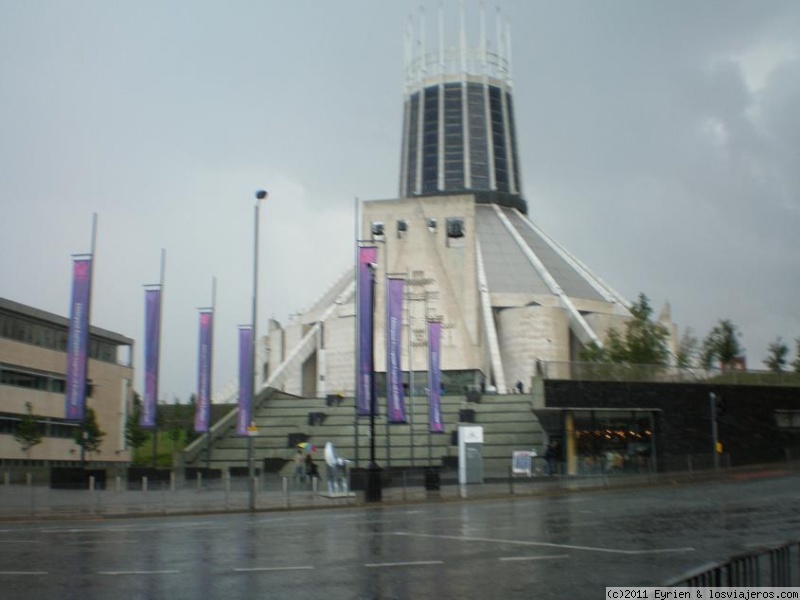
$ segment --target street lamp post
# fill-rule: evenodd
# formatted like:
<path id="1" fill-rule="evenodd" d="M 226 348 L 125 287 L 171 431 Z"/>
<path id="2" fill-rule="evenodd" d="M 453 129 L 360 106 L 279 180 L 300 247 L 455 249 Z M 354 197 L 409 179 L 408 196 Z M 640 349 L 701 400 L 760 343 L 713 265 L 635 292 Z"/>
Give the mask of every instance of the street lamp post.
<path id="1" fill-rule="evenodd" d="M 263 190 L 255 191 L 254 220 L 253 276 L 252 303 L 251 323 L 252 337 L 251 358 L 252 382 L 250 403 L 251 411 L 254 410 L 258 383 L 256 354 L 257 348 L 257 310 L 258 288 L 258 260 L 259 238 L 259 212 L 260 202 L 268 197 L 268 192 Z M 255 474 L 253 440 L 252 433 L 248 430 L 247 440 L 249 508 L 255 511 Z"/>
<path id="2" fill-rule="evenodd" d="M 375 306 L 376 266 L 373 262 L 368 265 L 370 276 L 371 296 L 372 300 L 369 307 L 370 313 L 369 318 L 371 323 L 370 328 L 372 332 L 370 339 L 370 388 L 369 392 L 370 396 L 370 462 L 368 466 L 365 498 L 366 502 L 380 502 L 382 498 L 382 493 L 380 477 L 380 470 L 375 459 L 375 421 L 376 405 L 374 351 L 374 314 Z"/>

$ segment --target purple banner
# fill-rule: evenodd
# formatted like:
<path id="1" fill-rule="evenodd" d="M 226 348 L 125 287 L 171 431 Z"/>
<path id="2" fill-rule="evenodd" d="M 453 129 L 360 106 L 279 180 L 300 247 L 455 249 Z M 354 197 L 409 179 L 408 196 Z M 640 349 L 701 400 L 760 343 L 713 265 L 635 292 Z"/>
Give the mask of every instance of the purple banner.
<path id="1" fill-rule="evenodd" d="M 249 435 L 248 428 L 251 423 L 251 418 L 253 382 L 253 340 L 252 327 L 239 327 L 239 391 L 237 425 L 236 431 L 237 435 L 244 436 Z"/>
<path id="2" fill-rule="evenodd" d="M 387 361 L 386 370 L 388 415 L 390 423 L 407 423 L 402 382 L 401 353 L 402 319 L 404 280 L 397 278 L 387 278 L 386 340 L 387 344 L 386 355 Z"/>
<path id="3" fill-rule="evenodd" d="M 357 288 L 358 304 L 357 308 L 358 346 L 357 350 L 358 362 L 358 383 L 356 392 L 357 416 L 369 416 L 374 408 L 376 416 L 379 408 L 375 402 L 373 339 L 374 317 L 374 276 L 369 267 L 377 262 L 377 247 L 370 247 L 359 247 L 358 257 Z"/>
<path id="4" fill-rule="evenodd" d="M 441 411 L 441 400 L 440 396 L 441 390 L 440 349 L 441 327 L 441 323 L 430 321 L 428 324 L 428 349 L 429 353 L 428 358 L 429 380 L 428 390 L 429 404 L 429 431 L 432 433 L 444 433 L 444 427 Z"/>
<path id="5" fill-rule="evenodd" d="M 75 258 L 73 264 L 73 281 L 71 307 L 68 337 L 66 379 L 65 411 L 67 420 L 84 420 L 87 382 L 87 372 L 89 332 L 89 310 L 91 283 L 92 258 Z"/>
<path id="6" fill-rule="evenodd" d="M 208 431 L 209 425 L 211 386 L 212 353 L 213 317 L 213 311 L 202 311 L 200 317 L 198 368 L 198 389 L 196 401 L 196 411 L 194 429 L 196 433 L 204 433 Z"/>
<path id="7" fill-rule="evenodd" d="M 153 428 L 156 424 L 156 418 L 158 390 L 160 335 L 161 288 L 145 290 L 145 325 L 144 360 L 144 392 L 142 410 L 140 418 L 140 426 L 144 428 Z"/>

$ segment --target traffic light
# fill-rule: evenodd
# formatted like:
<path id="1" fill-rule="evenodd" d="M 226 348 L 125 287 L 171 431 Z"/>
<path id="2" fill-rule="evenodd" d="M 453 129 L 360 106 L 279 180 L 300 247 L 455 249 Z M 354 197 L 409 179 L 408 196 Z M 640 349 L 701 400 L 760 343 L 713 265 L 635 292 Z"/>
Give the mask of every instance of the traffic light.
<path id="1" fill-rule="evenodd" d="M 713 406 L 714 413 L 714 417 L 717 421 L 721 420 L 725 413 L 725 402 L 724 398 L 719 395 L 712 392 L 710 394 Z"/>

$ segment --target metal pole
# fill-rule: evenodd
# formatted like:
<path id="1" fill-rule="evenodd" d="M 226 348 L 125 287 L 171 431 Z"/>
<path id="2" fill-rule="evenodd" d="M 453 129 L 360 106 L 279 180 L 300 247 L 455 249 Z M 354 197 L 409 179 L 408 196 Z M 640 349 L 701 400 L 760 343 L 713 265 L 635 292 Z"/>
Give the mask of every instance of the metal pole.
<path id="1" fill-rule="evenodd" d="M 211 312 L 212 316 L 211 325 L 209 351 L 211 357 L 210 364 L 211 366 L 209 370 L 208 377 L 209 381 L 208 386 L 210 396 L 212 395 L 213 355 L 213 341 L 214 319 L 216 299 L 216 276 L 212 277 L 212 293 Z M 209 414 L 206 433 L 206 469 L 210 471 L 211 445 L 211 406 L 213 398 L 209 397 Z"/>
<path id="2" fill-rule="evenodd" d="M 390 393 L 388 386 L 389 376 L 389 320 L 388 311 L 389 307 L 388 292 L 388 271 L 389 267 L 388 260 L 388 248 L 385 244 L 386 252 L 386 266 L 384 272 L 384 343 L 386 358 L 386 370 L 385 375 L 386 389 L 386 406 L 385 429 L 386 463 L 388 469 L 391 465 L 390 423 L 389 409 Z"/>
<path id="3" fill-rule="evenodd" d="M 252 385 L 250 403 L 251 417 L 256 405 L 258 379 L 257 370 L 257 312 L 258 290 L 258 260 L 259 238 L 259 226 L 260 220 L 259 216 L 260 201 L 268 197 L 268 193 L 262 189 L 255 193 L 254 218 L 253 276 L 251 327 L 252 342 L 251 353 Z M 253 439 L 248 430 L 247 447 L 249 505 L 250 510 L 255 510 L 255 473 Z"/>
<path id="4" fill-rule="evenodd" d="M 375 298 L 375 284 L 376 282 L 374 266 L 369 269 L 370 275 L 370 284 L 372 288 L 372 303 L 369 317 L 371 324 L 372 336 L 370 346 L 370 437 L 370 463 L 368 467 L 366 491 L 365 500 L 369 502 L 378 502 L 382 500 L 382 494 L 380 478 L 380 472 L 375 460 L 375 419 L 376 407 L 374 350 L 374 320 Z"/>
<path id="5" fill-rule="evenodd" d="M 88 337 L 90 346 L 91 334 L 91 303 L 93 283 L 95 268 L 95 263 L 97 232 L 97 213 L 93 213 L 92 218 L 91 243 L 90 249 L 91 263 L 91 274 L 89 278 L 89 288 L 87 306 L 87 322 L 89 329 L 89 333 Z M 81 437 L 82 441 L 80 457 L 81 464 L 81 468 L 85 469 L 85 461 L 86 445 L 88 438 L 88 432 L 86 429 L 86 406 L 87 402 L 86 395 L 86 389 L 88 386 L 88 369 L 89 361 L 87 355 L 86 359 L 86 370 L 87 376 L 84 385 L 83 395 L 84 413 L 84 417 L 81 423 Z"/>
<path id="6" fill-rule="evenodd" d="M 408 396 L 408 400 L 410 408 L 410 441 L 411 463 L 412 469 L 415 465 L 414 427 L 414 409 L 413 392 L 411 384 L 413 368 L 412 355 L 412 338 L 411 315 L 411 294 L 410 296 L 411 281 L 410 274 L 407 266 L 407 283 L 405 287 L 406 299 L 407 323 L 407 339 L 408 361 L 409 375 Z"/>
<path id="7" fill-rule="evenodd" d="M 713 392 L 709 392 L 709 399 L 711 419 L 712 445 L 713 458 L 715 471 L 719 471 L 719 458 L 717 450 L 718 444 L 718 429 L 716 405 L 716 396 Z"/>
<path id="8" fill-rule="evenodd" d="M 156 468 L 157 464 L 157 450 L 158 442 L 157 444 L 158 429 L 158 425 L 157 421 L 156 421 L 152 430 L 152 468 Z"/>
<path id="9" fill-rule="evenodd" d="M 157 468 L 158 430 L 158 404 L 159 390 L 160 368 L 160 341 L 162 325 L 165 275 L 166 249 L 162 248 L 161 253 L 160 269 L 159 292 L 158 329 L 158 336 L 157 345 L 159 349 L 158 354 L 158 359 L 156 363 L 155 384 L 155 397 L 156 405 L 153 438 L 153 468 Z"/>
<path id="10" fill-rule="evenodd" d="M 359 376 L 357 350 L 359 346 L 360 329 L 359 306 L 359 245 L 358 240 L 360 239 L 359 228 L 359 200 L 356 196 L 354 199 L 354 280 L 356 284 L 356 291 L 354 297 L 355 331 L 354 348 L 356 348 L 354 366 L 354 439 L 355 463 L 360 466 L 359 459 L 359 445 L 358 400 Z"/>

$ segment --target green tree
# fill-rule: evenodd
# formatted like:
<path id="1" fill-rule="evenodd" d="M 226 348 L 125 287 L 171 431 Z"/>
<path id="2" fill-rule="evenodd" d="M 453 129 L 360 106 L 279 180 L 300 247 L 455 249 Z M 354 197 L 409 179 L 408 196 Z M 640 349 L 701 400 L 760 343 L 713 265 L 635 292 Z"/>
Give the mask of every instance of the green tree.
<path id="1" fill-rule="evenodd" d="M 81 425 L 75 433 L 74 440 L 77 445 L 85 452 L 89 453 L 99 451 L 105 434 L 99 427 L 94 409 L 86 407 L 85 417 Z"/>
<path id="2" fill-rule="evenodd" d="M 593 344 L 589 345 L 581 354 L 581 359 L 593 362 L 663 365 L 667 363 L 669 352 L 666 342 L 669 334 L 666 328 L 659 323 L 652 321 L 652 309 L 646 294 L 640 293 L 638 299 L 631 308 L 632 319 L 628 320 L 622 333 L 615 329 L 609 330 L 604 347 Z"/>
<path id="3" fill-rule="evenodd" d="M 194 417 L 196 410 L 196 395 L 191 393 L 189 405 L 186 413 L 186 417 L 184 425 L 185 437 L 186 442 L 189 443 L 195 440 L 200 435 L 194 431 Z"/>
<path id="4" fill-rule="evenodd" d="M 42 442 L 42 434 L 41 427 L 36 416 L 33 414 L 31 402 L 26 402 L 26 412 L 22 417 L 18 425 L 14 434 L 14 438 L 26 454 L 29 460 L 31 449 Z"/>
<path id="5" fill-rule="evenodd" d="M 795 372 L 800 373 L 800 337 L 795 339 L 796 346 L 795 353 L 795 358 L 791 365 Z"/>
<path id="6" fill-rule="evenodd" d="M 580 360 L 584 362 L 603 363 L 608 362 L 606 349 L 594 342 L 591 342 L 580 351 Z"/>
<path id="7" fill-rule="evenodd" d="M 646 295 L 640 293 L 638 300 L 631 308 L 633 319 L 626 324 L 625 343 L 627 347 L 627 362 L 639 364 L 663 365 L 667 363 L 669 356 L 667 341 L 669 333 L 663 325 L 652 320 L 652 309 Z"/>
<path id="8" fill-rule="evenodd" d="M 727 319 L 720 319 L 718 323 L 711 331 L 706 339 L 707 349 L 711 352 L 713 357 L 718 361 L 723 371 L 733 366 L 735 359 L 741 354 L 742 350 L 738 330 L 731 320 Z"/>
<path id="9" fill-rule="evenodd" d="M 135 451 L 144 445 L 149 438 L 149 434 L 140 425 L 141 414 L 142 408 L 140 395 L 134 391 L 133 412 L 127 416 L 124 434 L 126 445 Z"/>
<path id="10" fill-rule="evenodd" d="M 174 401 L 173 409 L 169 423 L 167 433 L 168 438 L 172 441 L 172 448 L 173 452 L 177 451 L 178 446 L 183 437 L 184 431 L 181 415 L 181 407 L 176 397 Z"/>
<path id="11" fill-rule="evenodd" d="M 712 369 L 714 365 L 715 353 L 712 342 L 708 336 L 703 342 L 702 346 L 698 355 L 699 366 L 707 371 Z"/>
<path id="12" fill-rule="evenodd" d="M 694 335 L 692 328 L 686 328 L 681 338 L 676 355 L 676 366 L 680 368 L 688 368 L 693 365 L 695 358 L 698 354 L 698 340 Z"/>
<path id="13" fill-rule="evenodd" d="M 779 373 L 783 371 L 787 364 L 787 356 L 789 352 L 789 348 L 782 340 L 780 336 L 768 346 L 768 356 L 763 362 L 768 369 L 773 372 Z"/>

